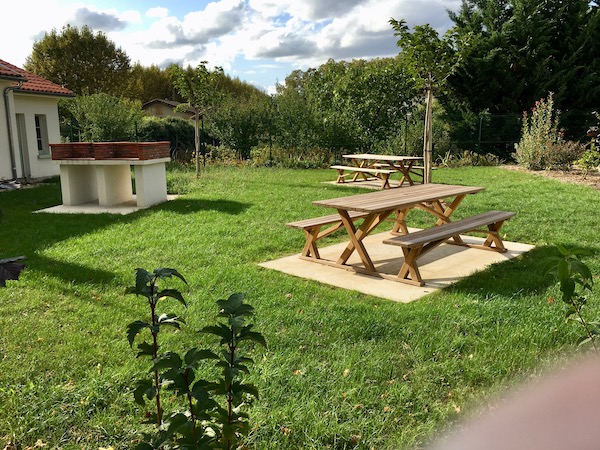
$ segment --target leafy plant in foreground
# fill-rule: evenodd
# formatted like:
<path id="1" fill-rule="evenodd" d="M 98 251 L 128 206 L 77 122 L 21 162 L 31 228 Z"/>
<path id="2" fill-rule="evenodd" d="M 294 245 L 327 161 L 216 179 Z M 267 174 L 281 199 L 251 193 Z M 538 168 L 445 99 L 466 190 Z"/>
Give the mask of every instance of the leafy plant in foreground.
<path id="1" fill-rule="evenodd" d="M 151 356 L 153 364 L 151 370 L 154 379 L 139 381 L 134 393 L 135 401 L 144 406 L 145 398 L 156 401 L 156 414 L 146 414 L 157 426 L 155 435 L 144 434 L 136 449 L 184 449 L 237 448 L 240 440 L 248 431 L 248 416 L 240 410 L 252 398 L 258 398 L 257 388 L 240 380 L 241 373 L 250 373 L 247 366 L 252 360 L 239 354 L 240 343 L 245 340 L 254 341 L 262 345 L 266 345 L 263 335 L 252 330 L 252 325 L 245 325 L 246 318 L 253 314 L 253 307 L 243 302 L 244 294 L 233 294 L 226 300 L 217 300 L 219 320 L 216 325 L 203 328 L 200 332 L 214 335 L 220 338 L 220 343 L 224 348 L 219 355 L 210 349 L 190 348 L 183 357 L 174 352 L 159 353 L 158 337 L 161 326 L 173 326 L 180 329 L 184 321 L 174 313 L 157 315 L 156 306 L 160 299 L 172 297 L 186 305 L 181 293 L 172 289 L 158 290 L 157 281 L 174 276 L 186 281 L 175 269 L 157 269 L 152 273 L 137 268 L 136 286 L 126 291 L 146 297 L 151 309 L 152 322 L 137 321 L 128 325 L 128 339 L 132 347 L 137 335 L 144 329 L 149 329 L 152 339 L 152 343 L 142 342 L 138 344 L 138 356 Z M 161 388 L 172 392 L 174 396 L 183 400 L 180 404 L 185 406 L 185 412 L 178 411 L 168 414 L 164 413 L 160 399 Z M 211 382 L 197 377 L 200 364 L 204 360 L 215 360 L 222 376 L 217 381 Z M 220 406 L 215 398 L 225 398 L 225 406 Z"/>
<path id="2" fill-rule="evenodd" d="M 590 256 L 591 252 L 586 249 L 575 247 L 568 248 L 559 244 L 556 247 L 561 255 L 547 258 L 547 274 L 551 274 L 559 283 L 563 301 L 568 305 L 566 313 L 566 321 L 578 323 L 583 327 L 585 334 L 579 339 L 579 345 L 590 342 L 596 352 L 598 352 L 598 347 L 596 346 L 595 339 L 600 333 L 600 321 L 587 321 L 582 314 L 582 311 L 587 302 L 587 300 L 584 294 L 592 291 L 593 283 L 593 278 L 589 267 L 581 261 L 581 256 Z"/>

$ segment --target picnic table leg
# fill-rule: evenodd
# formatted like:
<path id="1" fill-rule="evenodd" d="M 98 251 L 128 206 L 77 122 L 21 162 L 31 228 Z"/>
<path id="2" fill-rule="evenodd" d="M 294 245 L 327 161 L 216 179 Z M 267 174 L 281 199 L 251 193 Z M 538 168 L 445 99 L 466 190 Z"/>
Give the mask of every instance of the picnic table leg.
<path id="1" fill-rule="evenodd" d="M 411 187 L 415 184 L 414 183 L 410 175 L 410 170 L 411 170 L 414 163 L 414 161 L 409 161 L 408 163 L 408 167 L 405 166 L 403 161 L 399 161 L 399 165 L 396 167 L 402 174 L 402 178 L 401 178 L 399 186 L 402 186 L 405 181 L 407 181 Z"/>
<path id="2" fill-rule="evenodd" d="M 408 229 L 405 220 L 408 213 L 410 209 L 405 209 L 401 210 L 395 210 L 396 218 L 391 233 L 395 235 L 404 235 L 408 234 Z"/>
<path id="3" fill-rule="evenodd" d="M 357 250 L 364 266 L 368 271 L 377 272 L 362 242 L 365 237 L 391 214 L 392 211 L 387 211 L 380 213 L 373 213 L 366 217 L 358 230 L 350 219 L 346 210 L 338 210 L 350 238 L 350 242 L 339 258 L 337 264 L 342 265 L 346 263 L 353 252 Z"/>

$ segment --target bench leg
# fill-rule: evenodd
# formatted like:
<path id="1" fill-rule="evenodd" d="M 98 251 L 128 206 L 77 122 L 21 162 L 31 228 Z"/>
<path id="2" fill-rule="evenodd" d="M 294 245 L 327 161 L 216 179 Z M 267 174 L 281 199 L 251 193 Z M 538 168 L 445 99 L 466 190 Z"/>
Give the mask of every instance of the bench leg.
<path id="1" fill-rule="evenodd" d="M 344 173 L 344 169 L 337 169 L 338 173 L 338 177 L 336 181 L 336 183 L 344 183 L 345 181 Z"/>
<path id="2" fill-rule="evenodd" d="M 425 284 L 418 269 L 417 260 L 421 254 L 423 247 L 409 249 L 402 247 L 404 255 L 404 262 L 398 274 L 398 279 L 406 283 L 422 286 Z"/>
<path id="3" fill-rule="evenodd" d="M 305 245 L 302 251 L 301 255 L 305 257 L 309 257 L 315 259 L 320 259 L 320 257 L 316 243 L 317 241 L 320 227 L 317 226 L 310 229 L 304 229 L 306 240 Z"/>
<path id="4" fill-rule="evenodd" d="M 500 252 L 506 252 L 506 249 L 500 236 L 499 231 L 505 221 L 500 221 L 493 224 L 488 225 L 488 236 L 484 242 L 483 246 Z"/>
<path id="5" fill-rule="evenodd" d="M 410 209 L 404 209 L 395 211 L 396 217 L 391 233 L 394 235 L 404 235 L 408 234 L 408 229 L 406 225 L 405 219 Z"/>

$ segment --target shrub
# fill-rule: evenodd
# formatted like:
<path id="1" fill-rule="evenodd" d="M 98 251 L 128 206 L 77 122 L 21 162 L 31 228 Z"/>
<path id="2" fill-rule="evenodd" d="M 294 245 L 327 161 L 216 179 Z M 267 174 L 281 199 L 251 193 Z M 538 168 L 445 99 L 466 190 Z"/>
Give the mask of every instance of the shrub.
<path id="1" fill-rule="evenodd" d="M 85 141 L 102 142 L 134 140 L 136 124 L 140 122 L 142 115 L 141 105 L 139 101 L 132 101 L 102 93 L 90 95 L 79 96 L 66 104 L 69 111 L 79 130 L 79 141 Z"/>
<path id="2" fill-rule="evenodd" d="M 452 167 L 479 166 L 499 166 L 503 161 L 496 155 L 490 153 L 484 154 L 480 154 L 469 151 L 465 151 L 461 154 L 452 154 L 449 150 L 445 157 L 439 159 L 439 166 Z"/>
<path id="3" fill-rule="evenodd" d="M 548 99 L 539 99 L 532 110 L 530 118 L 527 112 L 523 112 L 522 133 L 520 142 L 515 145 L 515 152 L 514 156 L 517 163 L 533 170 L 542 170 L 547 168 L 547 162 L 548 156 L 552 151 L 554 145 L 559 141 L 558 124 L 559 111 L 554 112 L 553 107 L 553 94 L 549 93 Z"/>

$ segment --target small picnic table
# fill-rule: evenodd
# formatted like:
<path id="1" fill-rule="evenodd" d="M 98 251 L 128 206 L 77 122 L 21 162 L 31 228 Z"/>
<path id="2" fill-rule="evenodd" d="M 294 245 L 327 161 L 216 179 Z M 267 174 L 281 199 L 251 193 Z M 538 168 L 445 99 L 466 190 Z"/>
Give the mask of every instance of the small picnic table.
<path id="1" fill-rule="evenodd" d="M 350 154 L 342 155 L 344 159 L 351 160 L 352 166 L 331 166 L 338 170 L 338 178 L 337 182 L 344 182 L 347 175 L 343 171 L 354 172 L 352 182 L 357 181 L 361 176 L 363 180 L 368 180 L 370 176 L 382 179 L 382 188 L 390 187 L 388 180 L 390 173 L 398 172 L 403 175 L 399 183 L 401 187 L 405 181 L 411 186 L 415 184 L 410 174 L 416 174 L 414 164 L 423 161 L 423 157 L 411 156 L 385 155 L 362 153 L 364 154 Z"/>
<path id="2" fill-rule="evenodd" d="M 436 184 L 430 183 L 408 187 L 401 189 L 392 189 L 337 198 L 316 201 L 312 204 L 337 210 L 341 220 L 348 234 L 350 241 L 336 262 L 323 259 L 313 256 L 305 255 L 304 259 L 309 259 L 316 262 L 387 278 L 384 274 L 378 273 L 362 241 L 378 226 L 386 220 L 391 214 L 396 213 L 396 219 L 392 234 L 403 235 L 408 233 L 405 222 L 406 216 L 411 209 L 416 208 L 423 209 L 437 218 L 436 225 L 440 225 L 450 223 L 450 217 L 467 195 L 484 191 L 482 187 Z M 355 250 L 358 254 L 364 268 L 359 268 L 345 264 Z M 356 228 L 353 217 L 357 212 L 366 214 L 360 227 Z M 460 244 L 460 236 L 452 236 Z"/>

